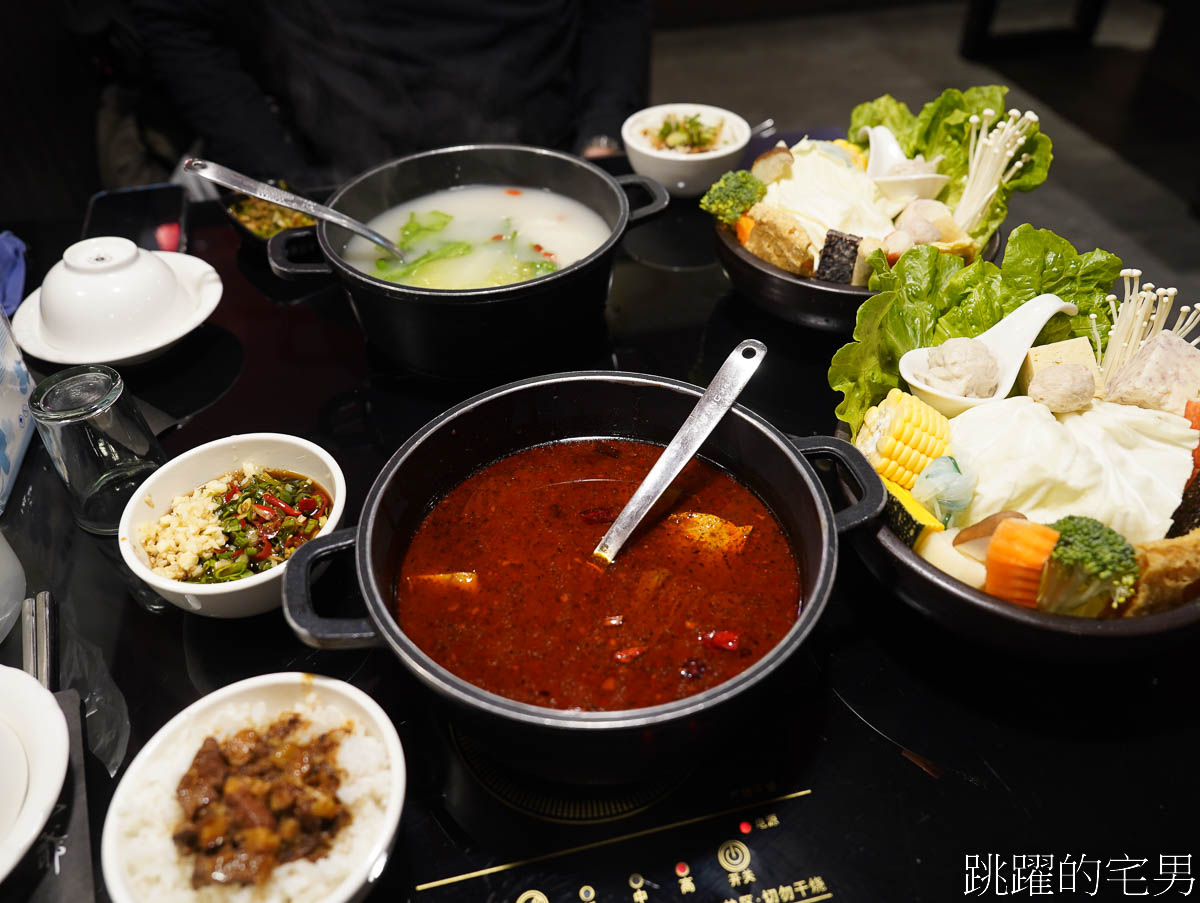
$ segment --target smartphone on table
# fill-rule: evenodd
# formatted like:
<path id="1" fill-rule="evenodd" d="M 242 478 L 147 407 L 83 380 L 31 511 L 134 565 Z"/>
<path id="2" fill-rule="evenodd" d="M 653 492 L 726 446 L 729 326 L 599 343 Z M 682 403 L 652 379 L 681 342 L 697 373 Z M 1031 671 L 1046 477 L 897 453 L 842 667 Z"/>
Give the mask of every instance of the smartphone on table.
<path id="1" fill-rule="evenodd" d="M 132 240 L 140 247 L 152 250 L 185 252 L 187 244 L 187 201 L 183 187 L 172 182 L 97 192 L 90 200 L 84 223 L 82 238 L 117 235 Z"/>

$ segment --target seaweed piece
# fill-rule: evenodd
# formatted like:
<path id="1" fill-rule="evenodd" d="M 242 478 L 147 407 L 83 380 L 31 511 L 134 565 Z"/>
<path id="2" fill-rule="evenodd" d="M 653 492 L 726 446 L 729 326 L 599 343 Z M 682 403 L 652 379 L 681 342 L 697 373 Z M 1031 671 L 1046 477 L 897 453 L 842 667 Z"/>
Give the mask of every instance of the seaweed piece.
<path id="1" fill-rule="evenodd" d="M 861 237 L 831 229 L 827 231 L 816 274 L 816 278 L 832 282 L 850 284 L 853 274 Z"/>
<path id="2" fill-rule="evenodd" d="M 1193 478 L 1185 488 L 1179 505 L 1172 516 L 1172 525 L 1166 534 L 1166 538 L 1173 538 L 1185 535 L 1200 526 L 1200 480 Z"/>

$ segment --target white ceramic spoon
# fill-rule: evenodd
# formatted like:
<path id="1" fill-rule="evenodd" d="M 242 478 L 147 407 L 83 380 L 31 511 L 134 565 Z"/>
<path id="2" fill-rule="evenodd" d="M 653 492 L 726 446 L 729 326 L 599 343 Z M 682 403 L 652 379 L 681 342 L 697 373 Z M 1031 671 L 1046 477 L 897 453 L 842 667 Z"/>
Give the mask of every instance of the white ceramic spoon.
<path id="1" fill-rule="evenodd" d="M 875 182 L 885 196 L 894 200 L 930 199 L 936 197 L 949 180 L 949 176 L 932 171 L 889 175 L 891 169 L 908 161 L 895 136 L 887 126 L 864 127 L 860 131 L 860 136 L 865 132 L 869 138 L 870 150 L 866 172 Z"/>
<path id="2" fill-rule="evenodd" d="M 1077 306 L 1051 294 L 1042 294 L 1026 302 L 995 325 L 975 338 L 985 344 L 996 358 L 999 368 L 997 389 L 992 396 L 977 398 L 950 394 L 930 387 L 915 375 L 917 371 L 927 371 L 928 356 L 932 348 L 913 349 L 903 355 L 899 362 L 900 374 L 913 393 L 949 418 L 982 403 L 1008 397 L 1027 353 L 1047 321 L 1055 314 L 1061 312 L 1073 315 L 1077 313 Z"/>
<path id="3" fill-rule="evenodd" d="M 24 804 L 28 783 L 28 763 L 24 747 L 15 733 L 5 720 L 0 720 L 0 807 L 0 844 L 3 844 L 5 836 L 15 823 Z"/>

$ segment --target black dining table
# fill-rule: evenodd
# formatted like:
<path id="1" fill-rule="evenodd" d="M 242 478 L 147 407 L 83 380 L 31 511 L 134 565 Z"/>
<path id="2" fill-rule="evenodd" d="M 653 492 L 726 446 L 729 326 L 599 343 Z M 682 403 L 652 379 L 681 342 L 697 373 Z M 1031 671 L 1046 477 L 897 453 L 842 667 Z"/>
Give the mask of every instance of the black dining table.
<path id="1" fill-rule="evenodd" d="M 163 603 L 123 567 L 115 539 L 79 529 L 46 450 L 36 436 L 23 462 L 0 529 L 24 566 L 29 592 L 48 590 L 58 610 L 58 685 L 81 715 L 61 809 L 31 854 L 0 888 L 0 900 L 107 900 L 98 851 L 109 799 L 132 758 L 174 714 L 207 693 L 248 676 L 279 671 L 308 671 L 349 681 L 379 700 L 398 728 L 407 761 L 408 790 L 395 849 L 370 899 L 422 903 L 468 900 L 525 903 L 591 901 L 925 901 L 1042 895 L 1057 898 L 1188 897 L 1199 866 L 1195 808 L 1200 799 L 1196 640 L 1170 637 L 1134 656 L 1102 659 L 996 645 L 956 634 L 910 607 L 870 574 L 843 536 L 835 589 L 822 618 L 785 675 L 720 733 L 680 755 L 677 770 L 630 786 L 564 786 L 508 774 L 457 732 L 442 708 L 387 649 L 316 651 L 296 639 L 279 610 L 246 619 L 210 620 Z M 274 431 L 306 437 L 332 452 L 347 475 L 345 524 L 354 525 L 373 481 L 398 446 L 429 419 L 473 394 L 540 368 L 537 360 L 514 361 L 513 371 L 470 384 L 407 374 L 365 338 L 341 287 L 282 281 L 270 272 L 259 246 L 244 244 L 218 205 L 207 201 L 189 210 L 189 251 L 215 266 L 224 283 L 223 299 L 209 320 L 165 354 L 121 371 L 170 456 L 231 433 Z M 659 218 L 631 229 L 620 244 L 605 316 L 595 337 L 545 336 L 580 349 L 572 368 L 636 371 L 705 384 L 739 340 L 759 338 L 769 353 L 740 401 L 785 432 L 801 436 L 833 433 L 836 398 L 825 380 L 829 357 L 847 338 L 785 322 L 734 291 L 717 261 L 712 224 L 691 199 L 676 198 Z M 312 590 L 321 610 L 362 614 L 352 556 L 335 557 Z M 0 664 L 20 666 L 18 629 L 0 647 Z M 835 508 L 845 506 L 834 469 L 820 468 Z M 56 368 L 30 360 L 40 376 Z"/>

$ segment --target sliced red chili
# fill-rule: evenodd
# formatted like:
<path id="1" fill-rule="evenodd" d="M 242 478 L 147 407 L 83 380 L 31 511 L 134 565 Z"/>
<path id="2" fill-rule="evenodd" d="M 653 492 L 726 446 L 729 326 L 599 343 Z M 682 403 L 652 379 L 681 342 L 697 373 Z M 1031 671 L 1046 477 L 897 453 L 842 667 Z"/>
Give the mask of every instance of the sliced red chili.
<path id="1" fill-rule="evenodd" d="M 579 512 L 579 516 L 585 523 L 592 524 L 604 524 L 614 522 L 616 514 L 611 507 L 596 507 Z"/>
<path id="2" fill-rule="evenodd" d="M 712 648 L 728 651 L 736 651 L 739 645 L 740 635 L 735 631 L 724 630 L 720 631 L 710 631 L 700 636 L 701 642 Z"/>
<path id="3" fill-rule="evenodd" d="M 648 646 L 634 646 L 619 650 L 614 653 L 614 659 L 621 663 L 627 663 L 632 661 L 647 651 Z"/>
<path id="4" fill-rule="evenodd" d="M 272 545 L 269 540 L 264 539 L 263 549 L 253 556 L 253 560 L 260 561 L 265 559 L 271 555 L 273 551 Z"/>
<path id="5" fill-rule="evenodd" d="M 506 193 L 510 195 L 520 195 L 522 191 L 515 189 L 506 189 Z"/>
<path id="6" fill-rule="evenodd" d="M 235 495 L 239 492 L 239 487 L 236 481 L 230 484 L 230 486 L 224 497 L 223 501 L 227 503 L 232 500 Z"/>
<path id="7" fill-rule="evenodd" d="M 273 538 L 280 530 L 282 526 L 282 520 L 279 513 L 274 509 L 254 503 L 253 507 L 258 516 L 255 527 L 261 535 L 267 539 Z"/>
<path id="8" fill-rule="evenodd" d="M 263 499 L 271 505 L 283 512 L 292 516 L 299 516 L 300 512 L 290 505 L 284 502 L 272 494 L 263 492 Z"/>
<path id="9" fill-rule="evenodd" d="M 498 241 L 502 240 L 504 236 L 501 234 L 497 234 L 491 237 L 491 241 Z"/>
<path id="10" fill-rule="evenodd" d="M 321 503 L 316 498 L 310 497 L 306 497 L 299 500 L 296 506 L 300 512 L 307 516 L 313 514 Z"/>

